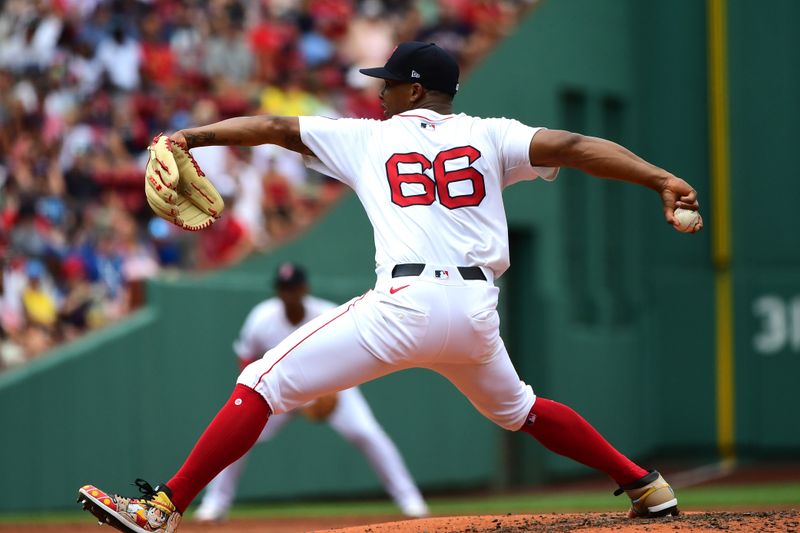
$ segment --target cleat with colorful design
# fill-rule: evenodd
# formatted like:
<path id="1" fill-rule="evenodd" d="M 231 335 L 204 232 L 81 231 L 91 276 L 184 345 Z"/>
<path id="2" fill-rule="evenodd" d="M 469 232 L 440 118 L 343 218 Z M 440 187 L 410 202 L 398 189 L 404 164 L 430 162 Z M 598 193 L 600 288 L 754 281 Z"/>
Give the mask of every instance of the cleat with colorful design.
<path id="1" fill-rule="evenodd" d="M 127 533 L 174 533 L 177 529 L 181 519 L 181 513 L 177 511 L 170 498 L 170 492 L 168 487 L 152 487 L 143 480 L 137 479 L 136 484 L 144 496 L 140 498 L 130 498 L 117 495 L 110 495 L 92 485 L 85 485 L 79 489 L 78 502 L 83 504 L 83 508 L 93 514 L 99 521 L 100 525 L 106 523 L 118 530 Z"/>

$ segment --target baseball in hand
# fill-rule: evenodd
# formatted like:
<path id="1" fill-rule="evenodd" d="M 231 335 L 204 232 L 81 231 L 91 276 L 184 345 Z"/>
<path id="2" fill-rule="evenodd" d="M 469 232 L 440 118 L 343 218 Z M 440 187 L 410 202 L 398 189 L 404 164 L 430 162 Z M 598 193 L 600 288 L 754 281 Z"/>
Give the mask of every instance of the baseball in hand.
<path id="1" fill-rule="evenodd" d="M 675 223 L 674 227 L 681 232 L 688 233 L 693 232 L 695 228 L 701 219 L 699 212 L 697 211 L 680 208 L 676 208 L 674 212 Z"/>

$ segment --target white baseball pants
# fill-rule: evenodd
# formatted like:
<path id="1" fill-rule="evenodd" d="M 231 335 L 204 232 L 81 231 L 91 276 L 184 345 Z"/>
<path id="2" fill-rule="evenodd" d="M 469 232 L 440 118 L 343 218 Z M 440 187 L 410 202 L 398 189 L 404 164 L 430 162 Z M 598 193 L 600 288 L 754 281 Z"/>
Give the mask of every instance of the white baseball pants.
<path id="1" fill-rule="evenodd" d="M 399 370 L 416 367 L 428 368 L 442 375 L 454 384 L 482 414 L 503 428 L 516 431 L 522 426 L 535 400 L 532 388 L 519 379 L 499 334 L 499 319 L 496 309 L 498 290 L 490 281 L 462 279 L 456 267 L 427 265 L 420 276 L 389 277 L 387 270 L 380 270 L 375 289 L 319 317 L 300 328 L 241 373 L 237 382 L 250 387 L 263 396 L 275 414 L 287 413 L 322 395 L 349 388 Z"/>

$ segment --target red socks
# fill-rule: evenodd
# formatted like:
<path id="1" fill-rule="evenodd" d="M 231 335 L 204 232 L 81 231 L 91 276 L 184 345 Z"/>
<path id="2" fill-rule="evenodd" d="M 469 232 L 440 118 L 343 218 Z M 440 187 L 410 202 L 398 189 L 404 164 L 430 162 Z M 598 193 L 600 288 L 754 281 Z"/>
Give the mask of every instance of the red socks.
<path id="1" fill-rule="evenodd" d="M 606 473 L 621 486 L 628 485 L 649 473 L 631 461 L 614 448 L 584 419 L 572 409 L 560 403 L 543 398 L 537 397 L 533 407 L 521 430 L 531 435 L 549 450 Z"/>
<path id="2" fill-rule="evenodd" d="M 197 495 L 218 473 L 242 456 L 253 446 L 268 420 L 271 411 L 264 398 L 254 390 L 241 384 L 237 384 L 230 398 L 204 432 L 181 468 L 167 484 L 171 492 L 171 501 L 182 514 Z"/>
<path id="3" fill-rule="evenodd" d="M 219 472 L 245 454 L 256 441 L 268 420 L 270 413 L 269 406 L 262 396 L 249 387 L 237 383 L 232 395 L 202 435 L 182 467 L 167 484 L 172 493 L 171 500 L 180 512 L 184 512 L 197 495 Z M 647 471 L 632 462 L 614 448 L 583 418 L 567 406 L 538 396 L 526 422 L 520 430 L 531 435 L 550 450 L 608 474 L 621 486 L 627 485 L 647 475 Z"/>

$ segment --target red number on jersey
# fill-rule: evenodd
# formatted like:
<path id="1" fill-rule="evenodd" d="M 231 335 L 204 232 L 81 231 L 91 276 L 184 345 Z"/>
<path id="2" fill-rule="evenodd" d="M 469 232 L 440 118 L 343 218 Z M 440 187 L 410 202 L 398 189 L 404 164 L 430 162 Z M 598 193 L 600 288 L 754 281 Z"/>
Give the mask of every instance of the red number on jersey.
<path id="1" fill-rule="evenodd" d="M 392 196 L 392 202 L 402 207 L 406 207 L 414 205 L 431 205 L 435 199 L 435 183 L 422 172 L 431 168 L 431 163 L 420 153 L 408 153 L 406 154 L 394 154 L 386 163 L 387 174 Z M 406 196 L 402 193 L 402 183 L 422 185 L 423 193 Z M 421 165 L 422 173 L 400 173 L 398 168 L 401 163 L 410 164 L 417 163 Z"/>
<path id="2" fill-rule="evenodd" d="M 479 205 L 486 196 L 484 176 L 476 169 L 471 166 L 481 155 L 478 150 L 470 146 L 450 149 L 439 153 L 432 164 L 424 155 L 417 153 L 395 154 L 386 162 L 387 175 L 390 187 L 392 202 L 402 207 L 417 205 L 432 205 L 437 195 L 441 204 L 450 209 Z M 463 181 L 471 181 L 472 193 L 464 195 L 452 195 L 449 185 Z M 454 170 L 446 170 L 445 166 L 446 162 L 466 157 L 470 166 Z M 423 192 L 406 196 L 401 188 L 403 183 L 410 184 L 420 184 Z M 421 165 L 421 172 L 409 173 L 400 173 L 399 168 L 400 163 Z M 422 172 L 433 167 L 434 181 Z"/>
<path id="3" fill-rule="evenodd" d="M 485 197 L 485 186 L 484 177 L 481 173 L 471 166 L 481 155 L 478 150 L 470 146 L 449 149 L 438 154 L 434 161 L 433 168 L 440 203 L 450 209 L 479 205 Z M 473 192 L 467 195 L 452 196 L 450 190 L 450 184 L 462 181 L 471 181 Z M 463 157 L 467 157 L 470 166 L 456 170 L 449 171 L 445 170 L 445 162 Z"/>

